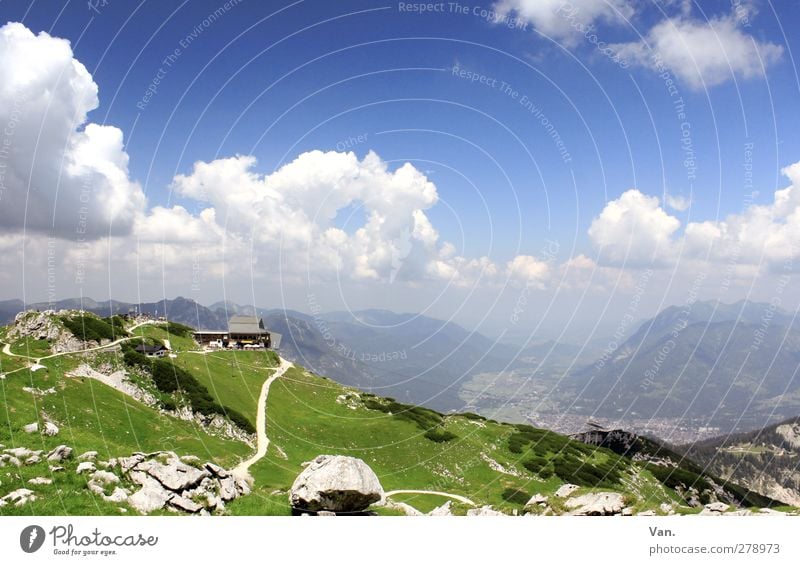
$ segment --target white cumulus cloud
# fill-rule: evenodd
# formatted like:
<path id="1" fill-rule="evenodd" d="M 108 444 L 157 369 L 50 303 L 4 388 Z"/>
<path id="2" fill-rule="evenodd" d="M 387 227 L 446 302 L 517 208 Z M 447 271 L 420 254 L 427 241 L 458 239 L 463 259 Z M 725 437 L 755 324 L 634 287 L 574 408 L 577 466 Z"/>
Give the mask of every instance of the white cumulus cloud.
<path id="1" fill-rule="evenodd" d="M 600 215 L 593 220 L 588 231 L 591 241 L 600 252 L 602 259 L 612 264 L 626 264 L 635 265 L 661 262 L 673 254 L 672 236 L 680 226 L 679 220 L 662 210 L 658 197 L 645 195 L 636 189 L 625 191 L 618 199 L 608 202 Z"/>
<path id="2" fill-rule="evenodd" d="M 137 215 L 145 209 L 145 198 L 141 188 L 128 176 L 128 157 L 123 148 L 123 133 L 116 127 L 87 123 L 87 114 L 98 106 L 98 89 L 86 67 L 75 59 L 68 41 L 42 33 L 36 35 L 20 23 L 8 23 L 0 28 L 0 123 L 3 129 L 0 137 L 0 228 L 6 231 L 20 229 L 49 232 L 58 237 L 77 238 L 94 238 L 109 234 L 124 234 L 130 231 Z"/>
<path id="3" fill-rule="evenodd" d="M 756 40 L 739 26 L 740 20 L 734 13 L 705 21 L 683 16 L 668 18 L 654 25 L 642 40 L 615 46 L 622 58 L 648 68 L 660 71 L 668 69 L 694 89 L 708 88 L 725 82 L 735 77 L 747 79 L 762 76 L 765 69 L 780 59 L 783 49 L 780 45 Z"/>

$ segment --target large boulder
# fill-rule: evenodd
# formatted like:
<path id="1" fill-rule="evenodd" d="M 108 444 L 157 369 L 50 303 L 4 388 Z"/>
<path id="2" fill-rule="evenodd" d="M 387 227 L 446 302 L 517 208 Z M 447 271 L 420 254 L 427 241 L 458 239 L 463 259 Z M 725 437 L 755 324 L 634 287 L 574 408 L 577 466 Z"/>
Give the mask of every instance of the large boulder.
<path id="1" fill-rule="evenodd" d="M 311 511 L 354 512 L 362 511 L 372 504 L 383 499 L 383 489 L 377 477 L 370 467 L 362 460 L 346 456 L 320 455 L 307 465 L 294 482 L 289 494 L 290 503 L 295 508 Z"/>
<path id="2" fill-rule="evenodd" d="M 590 516 L 600 516 L 621 514 L 625 506 L 622 494 L 611 492 L 599 492 L 597 493 L 591 493 L 572 498 L 566 501 L 565 505 L 568 509 L 572 510 L 571 514 L 575 515 Z"/>

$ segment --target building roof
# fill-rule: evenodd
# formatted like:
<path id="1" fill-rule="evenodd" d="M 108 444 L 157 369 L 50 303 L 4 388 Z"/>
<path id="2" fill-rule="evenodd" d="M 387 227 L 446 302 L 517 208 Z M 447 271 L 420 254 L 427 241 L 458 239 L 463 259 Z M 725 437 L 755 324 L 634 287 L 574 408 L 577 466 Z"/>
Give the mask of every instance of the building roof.
<path id="1" fill-rule="evenodd" d="M 155 353 L 160 351 L 165 350 L 165 347 L 161 345 L 148 345 L 140 344 L 134 349 L 138 352 L 145 353 Z"/>
<path id="2" fill-rule="evenodd" d="M 266 334 L 270 333 L 265 329 L 262 318 L 250 316 L 234 316 L 230 318 L 228 326 L 230 334 Z"/>

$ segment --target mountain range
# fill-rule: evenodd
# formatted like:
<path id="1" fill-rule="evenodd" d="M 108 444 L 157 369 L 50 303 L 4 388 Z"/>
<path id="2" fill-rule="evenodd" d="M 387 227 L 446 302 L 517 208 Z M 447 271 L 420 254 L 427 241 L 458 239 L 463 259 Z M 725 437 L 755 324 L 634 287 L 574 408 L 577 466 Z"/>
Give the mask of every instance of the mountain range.
<path id="1" fill-rule="evenodd" d="M 596 339 L 589 348 L 568 344 L 544 341 L 522 347 L 470 331 L 455 323 L 415 314 L 401 314 L 378 309 L 349 312 L 304 313 L 296 311 L 253 307 L 226 301 L 204 306 L 180 296 L 173 300 L 136 304 L 111 300 L 69 299 L 50 304 L 28 304 L 28 308 L 83 309 L 102 316 L 127 312 L 131 307 L 152 315 L 166 315 L 170 320 L 203 329 L 225 329 L 230 315 L 260 315 L 269 329 L 282 335 L 281 354 L 317 373 L 328 376 L 345 385 L 446 412 L 465 409 L 514 421 L 525 421 L 534 407 L 540 410 L 545 398 L 550 419 L 567 414 L 582 422 L 589 418 L 605 418 L 621 424 L 632 421 L 667 422 L 669 426 L 716 430 L 720 433 L 752 430 L 800 414 L 800 327 L 790 313 L 763 303 L 743 301 L 732 304 L 708 301 L 669 307 L 639 325 L 631 335 L 614 349 L 601 350 Z M 8 323 L 25 305 L 18 300 L 0 302 L 0 323 Z"/>

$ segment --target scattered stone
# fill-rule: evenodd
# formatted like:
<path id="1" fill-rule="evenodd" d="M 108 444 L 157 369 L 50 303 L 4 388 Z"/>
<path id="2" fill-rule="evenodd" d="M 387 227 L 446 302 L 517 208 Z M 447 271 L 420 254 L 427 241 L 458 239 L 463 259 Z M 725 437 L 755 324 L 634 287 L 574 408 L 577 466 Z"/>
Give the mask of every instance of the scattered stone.
<path id="1" fill-rule="evenodd" d="M 40 463 L 42 460 L 41 456 L 37 455 L 33 455 L 31 456 L 25 460 L 25 464 L 28 465 L 34 465 Z"/>
<path id="2" fill-rule="evenodd" d="M 91 492 L 100 495 L 105 495 L 107 487 L 118 484 L 120 480 L 115 474 L 105 471 L 99 470 L 92 473 L 87 484 L 87 486 Z"/>
<path id="3" fill-rule="evenodd" d="M 632 516 L 633 514 L 633 509 L 629 507 L 626 507 L 625 509 L 624 507 L 621 513 L 622 516 Z"/>
<path id="4" fill-rule="evenodd" d="M 203 509 L 203 507 L 193 501 L 182 496 L 174 496 L 169 500 L 169 504 L 178 509 L 190 513 L 196 513 Z"/>
<path id="5" fill-rule="evenodd" d="M 188 464 L 198 464 L 202 461 L 199 457 L 192 455 L 185 455 L 180 457 L 181 461 Z M 210 463 L 211 466 L 214 463 Z"/>
<path id="6" fill-rule="evenodd" d="M 54 473 L 57 472 L 62 472 L 66 469 L 62 466 L 58 466 L 50 465 L 49 468 L 50 472 Z"/>
<path id="7" fill-rule="evenodd" d="M 29 480 L 28 483 L 34 485 L 48 485 L 52 484 L 52 480 L 47 478 L 41 477 L 36 477 Z"/>
<path id="8" fill-rule="evenodd" d="M 490 506 L 486 505 L 476 509 L 471 509 L 467 511 L 467 516 L 505 516 L 505 514 L 494 509 Z"/>
<path id="9" fill-rule="evenodd" d="M 172 452 L 156 452 L 151 454 L 138 453 L 117 460 L 124 474 L 141 489 L 128 497 L 128 502 L 140 512 L 146 513 L 167 507 L 171 511 L 179 511 L 204 515 L 214 512 L 219 513 L 225 509 L 225 503 L 250 492 L 248 482 L 233 477 L 228 470 L 208 462 L 199 467 L 186 464 L 186 457 L 181 458 Z"/>
<path id="10" fill-rule="evenodd" d="M 23 488 L 11 492 L 0 499 L 0 507 L 6 506 L 8 504 L 13 504 L 18 507 L 25 505 L 26 503 L 35 501 L 36 497 L 33 491 Z"/>
<path id="11" fill-rule="evenodd" d="M 653 510 L 646 510 L 637 513 L 637 516 L 656 516 L 656 512 Z"/>
<path id="12" fill-rule="evenodd" d="M 534 505 L 538 505 L 542 506 L 546 505 L 548 501 L 548 497 L 541 494 L 542 493 L 538 493 L 533 495 L 530 500 L 526 503 L 525 507 L 533 506 Z"/>
<path id="13" fill-rule="evenodd" d="M 769 515 L 784 516 L 788 515 L 786 514 L 788 513 L 768 508 L 761 508 L 759 511 L 760 514 Z"/>
<path id="14" fill-rule="evenodd" d="M 174 495 L 166 491 L 156 479 L 144 475 L 144 484 L 141 489 L 129 497 L 128 501 L 130 505 L 140 512 L 147 513 L 164 508 L 168 500 Z"/>
<path id="15" fill-rule="evenodd" d="M 452 501 L 448 500 L 442 505 L 432 510 L 428 514 L 428 516 L 452 516 L 452 511 L 451 509 L 452 505 Z"/>
<path id="16" fill-rule="evenodd" d="M 730 509 L 730 505 L 720 502 L 713 502 L 715 503 L 706 504 L 703 509 L 700 513 L 700 515 L 709 515 L 716 516 L 721 515 Z"/>
<path id="17" fill-rule="evenodd" d="M 21 460 L 29 457 L 35 454 L 41 454 L 41 451 L 35 452 L 27 448 L 23 447 L 19 447 L 17 448 L 5 449 L 4 452 L 17 458 Z"/>
<path id="18" fill-rule="evenodd" d="M 4 467 L 7 463 L 12 465 L 16 467 L 21 467 L 22 463 L 18 458 L 12 455 L 8 454 L 2 454 L 0 457 L 0 467 Z"/>
<path id="19" fill-rule="evenodd" d="M 369 466 L 362 459 L 346 456 L 320 455 L 310 462 L 293 483 L 289 496 L 290 504 L 295 508 L 317 512 L 321 510 L 327 510 L 335 512 L 359 512 L 365 510 L 370 505 L 383 499 L 384 492 L 378 478 Z"/>
<path id="20" fill-rule="evenodd" d="M 71 458 L 73 453 L 73 449 L 65 445 L 60 445 L 47 454 L 47 460 L 51 462 L 61 462 Z"/>
<path id="21" fill-rule="evenodd" d="M 623 497 L 621 494 L 612 492 L 599 492 L 586 494 L 567 500 L 565 504 L 567 508 L 572 510 L 571 514 L 578 516 L 599 516 L 616 515 L 622 513 L 624 506 Z"/>
<path id="22" fill-rule="evenodd" d="M 89 473 L 93 473 L 97 470 L 95 464 L 90 461 L 85 461 L 78 464 L 76 471 L 77 474 Z"/>
<path id="23" fill-rule="evenodd" d="M 567 483 L 562 485 L 555 493 L 555 496 L 559 498 L 567 498 L 572 495 L 575 491 L 581 488 L 577 485 Z"/>
<path id="24" fill-rule="evenodd" d="M 156 479 L 166 488 L 173 491 L 180 491 L 190 489 L 199 484 L 202 480 L 210 475 L 208 471 L 195 468 L 182 462 L 174 453 L 172 457 L 168 458 L 165 463 L 161 463 L 157 460 L 153 459 L 140 463 L 136 469 L 144 471 Z"/>
<path id="25" fill-rule="evenodd" d="M 38 431 L 38 426 L 39 428 L 38 422 L 36 422 L 23 426 L 23 431 L 26 433 L 30 434 L 35 433 Z"/>
<path id="26" fill-rule="evenodd" d="M 334 512 L 327 511 L 321 510 L 322 511 L 318 511 L 316 515 L 319 516 L 334 516 L 338 515 Z"/>
<path id="27" fill-rule="evenodd" d="M 45 422 L 45 426 L 43 431 L 46 436 L 52 437 L 58 434 L 60 430 L 57 425 L 52 422 L 48 421 L 49 422 Z"/>
<path id="28" fill-rule="evenodd" d="M 88 451 L 77 457 L 78 462 L 79 461 L 95 461 L 98 455 L 98 451 Z"/>

